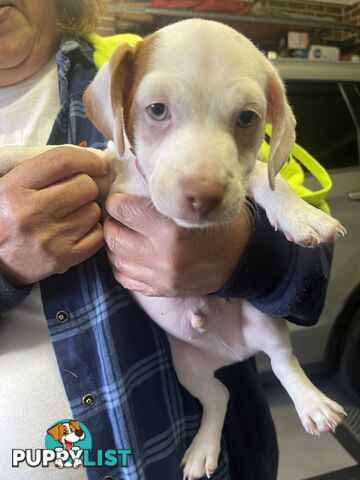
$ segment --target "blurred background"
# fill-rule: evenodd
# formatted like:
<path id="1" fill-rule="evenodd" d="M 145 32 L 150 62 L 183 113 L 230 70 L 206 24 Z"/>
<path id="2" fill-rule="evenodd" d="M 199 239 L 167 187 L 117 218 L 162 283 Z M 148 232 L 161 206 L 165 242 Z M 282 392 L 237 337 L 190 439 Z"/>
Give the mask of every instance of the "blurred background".
<path id="1" fill-rule="evenodd" d="M 235 0 L 214 0 L 196 1 L 186 0 L 180 1 L 168 0 L 139 1 L 107 0 L 107 13 L 103 19 L 99 28 L 99 34 L 106 35 L 128 31 L 136 32 L 143 35 L 171 22 L 191 16 L 198 16 L 220 20 L 239 29 L 265 51 L 285 56 L 298 56 L 303 58 L 308 52 L 311 45 L 324 45 L 338 47 L 340 59 L 348 59 L 359 53 L 359 41 L 360 9 L 358 0 L 329 0 L 325 2 L 314 0 L 297 1 L 293 0 L 282 1 L 278 0 L 249 1 Z"/>

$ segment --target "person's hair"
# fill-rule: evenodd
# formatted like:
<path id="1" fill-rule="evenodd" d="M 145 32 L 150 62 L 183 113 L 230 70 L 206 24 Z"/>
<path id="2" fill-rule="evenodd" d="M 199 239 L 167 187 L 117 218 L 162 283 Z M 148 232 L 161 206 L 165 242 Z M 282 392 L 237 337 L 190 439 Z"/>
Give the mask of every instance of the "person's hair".
<path id="1" fill-rule="evenodd" d="M 105 8 L 105 0 L 56 0 L 60 31 L 72 34 L 80 37 L 94 31 L 100 20 Z"/>

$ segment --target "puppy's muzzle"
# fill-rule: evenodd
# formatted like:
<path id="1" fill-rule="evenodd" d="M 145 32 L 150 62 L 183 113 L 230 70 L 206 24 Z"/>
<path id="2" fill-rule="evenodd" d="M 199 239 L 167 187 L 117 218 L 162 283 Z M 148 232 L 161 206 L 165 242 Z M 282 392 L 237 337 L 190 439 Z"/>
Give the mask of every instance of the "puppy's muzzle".
<path id="1" fill-rule="evenodd" d="M 182 194 L 180 199 L 181 203 L 181 209 L 184 217 L 191 218 L 196 218 L 203 217 L 210 213 L 220 206 L 225 195 L 226 185 L 219 182 L 206 183 L 200 179 L 193 178 L 191 179 L 184 179 L 180 180 L 180 185 Z"/>

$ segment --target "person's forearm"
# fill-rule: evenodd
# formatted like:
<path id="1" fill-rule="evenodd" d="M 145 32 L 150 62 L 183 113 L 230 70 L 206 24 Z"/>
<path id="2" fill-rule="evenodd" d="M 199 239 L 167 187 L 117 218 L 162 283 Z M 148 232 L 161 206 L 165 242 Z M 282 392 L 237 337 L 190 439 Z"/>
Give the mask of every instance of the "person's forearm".
<path id="1" fill-rule="evenodd" d="M 221 296 L 240 297 L 250 300 L 258 309 L 269 314 L 284 317 L 293 322 L 303 325 L 310 325 L 316 322 L 323 308 L 329 276 L 333 249 L 331 245 L 308 248 L 301 247 L 287 241 L 281 232 L 275 232 L 273 228 L 269 223 L 263 210 L 259 208 L 259 217 L 254 219 L 254 229 L 245 251 L 237 267 L 224 287 L 214 294 Z"/>

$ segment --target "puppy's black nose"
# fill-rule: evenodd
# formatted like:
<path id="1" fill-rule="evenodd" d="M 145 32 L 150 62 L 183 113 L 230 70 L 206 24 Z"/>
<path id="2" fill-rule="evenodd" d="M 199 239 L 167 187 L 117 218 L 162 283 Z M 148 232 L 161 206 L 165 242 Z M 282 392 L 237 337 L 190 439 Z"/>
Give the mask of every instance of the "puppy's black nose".
<path id="1" fill-rule="evenodd" d="M 83 431 L 81 430 L 75 430 L 75 432 L 74 432 L 76 435 L 77 436 L 80 438 L 83 434 Z"/>
<path id="2" fill-rule="evenodd" d="M 189 213 L 194 213 L 198 215 L 204 215 L 216 209 L 221 203 L 223 199 L 225 191 L 224 186 L 219 183 L 205 184 L 194 180 L 183 182 L 183 193 L 185 201 L 185 206 Z"/>

